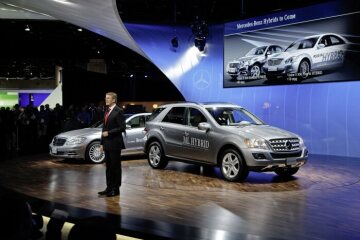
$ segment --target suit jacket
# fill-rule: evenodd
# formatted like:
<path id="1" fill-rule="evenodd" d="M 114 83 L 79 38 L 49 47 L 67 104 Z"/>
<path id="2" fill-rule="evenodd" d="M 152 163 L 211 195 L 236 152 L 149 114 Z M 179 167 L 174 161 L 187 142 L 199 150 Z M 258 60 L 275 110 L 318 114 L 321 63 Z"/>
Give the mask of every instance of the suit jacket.
<path id="1" fill-rule="evenodd" d="M 112 150 L 120 150 L 125 148 L 124 142 L 122 137 L 122 133 L 125 132 L 126 128 L 125 118 L 122 111 L 120 107 L 116 106 L 115 106 L 111 112 L 107 119 L 107 122 L 103 124 L 102 132 L 106 131 L 110 134 L 106 137 L 101 136 L 101 145 L 103 145 L 104 149 L 109 151 Z"/>

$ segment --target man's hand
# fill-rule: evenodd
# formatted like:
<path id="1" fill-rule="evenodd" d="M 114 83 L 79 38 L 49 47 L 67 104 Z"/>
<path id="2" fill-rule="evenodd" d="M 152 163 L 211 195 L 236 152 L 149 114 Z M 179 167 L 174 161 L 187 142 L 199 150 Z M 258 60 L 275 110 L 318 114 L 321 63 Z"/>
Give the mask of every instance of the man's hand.
<path id="1" fill-rule="evenodd" d="M 102 131 L 102 136 L 104 137 L 108 137 L 109 136 L 108 131 L 104 131 L 103 133 Z"/>
<path id="2" fill-rule="evenodd" d="M 104 150 L 103 145 L 100 145 L 100 151 L 103 152 Z"/>

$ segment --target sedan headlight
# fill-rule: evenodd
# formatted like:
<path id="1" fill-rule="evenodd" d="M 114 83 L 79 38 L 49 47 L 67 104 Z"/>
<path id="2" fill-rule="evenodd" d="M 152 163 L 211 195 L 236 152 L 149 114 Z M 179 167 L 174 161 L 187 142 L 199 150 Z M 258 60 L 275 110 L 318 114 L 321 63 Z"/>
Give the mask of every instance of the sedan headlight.
<path id="1" fill-rule="evenodd" d="M 286 61 L 285 59 L 285 64 L 291 64 L 295 62 L 296 62 L 297 58 L 298 57 L 292 57 L 288 58 Z"/>
<path id="2" fill-rule="evenodd" d="M 74 137 L 76 138 L 71 138 L 66 141 L 65 145 L 75 145 L 82 144 L 86 139 L 86 137 Z"/>
<path id="3" fill-rule="evenodd" d="M 269 149 L 267 144 L 265 140 L 263 139 L 245 139 L 244 141 L 245 145 L 249 148 L 255 148 L 264 149 L 268 150 Z"/>

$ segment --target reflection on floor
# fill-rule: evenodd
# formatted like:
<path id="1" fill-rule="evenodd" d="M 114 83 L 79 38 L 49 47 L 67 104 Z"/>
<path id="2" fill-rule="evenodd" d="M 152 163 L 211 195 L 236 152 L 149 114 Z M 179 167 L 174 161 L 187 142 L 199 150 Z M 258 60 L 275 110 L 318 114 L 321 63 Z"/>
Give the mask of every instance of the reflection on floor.
<path id="1" fill-rule="evenodd" d="M 155 237 L 186 239 L 243 239 L 247 238 L 264 239 L 349 239 L 360 238 L 360 159 L 337 157 L 311 156 L 309 162 L 292 179 L 284 180 L 271 173 L 251 173 L 244 183 L 230 183 L 221 179 L 219 169 L 175 162 L 171 162 L 165 170 L 152 170 L 145 159 L 130 158 L 123 162 L 123 183 L 120 196 L 109 198 L 98 197 L 97 192 L 105 187 L 105 166 L 89 164 L 79 161 L 54 159 L 43 155 L 34 157 L 0 162 L 0 183 L 6 190 L 22 194 L 31 199 L 39 211 L 50 211 L 56 208 L 68 211 L 73 222 L 82 217 L 93 215 L 103 215 L 111 218 L 121 234 L 137 237 Z"/>

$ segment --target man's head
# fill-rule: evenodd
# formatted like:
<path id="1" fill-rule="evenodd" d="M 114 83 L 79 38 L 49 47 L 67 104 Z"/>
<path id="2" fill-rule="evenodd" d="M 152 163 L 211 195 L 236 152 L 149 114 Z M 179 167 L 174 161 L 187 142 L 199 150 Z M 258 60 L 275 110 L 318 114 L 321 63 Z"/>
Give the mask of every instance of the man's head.
<path id="1" fill-rule="evenodd" d="M 112 106 L 117 103 L 117 94 L 113 92 L 109 92 L 107 93 L 106 94 L 105 100 L 106 106 Z"/>

